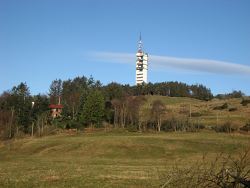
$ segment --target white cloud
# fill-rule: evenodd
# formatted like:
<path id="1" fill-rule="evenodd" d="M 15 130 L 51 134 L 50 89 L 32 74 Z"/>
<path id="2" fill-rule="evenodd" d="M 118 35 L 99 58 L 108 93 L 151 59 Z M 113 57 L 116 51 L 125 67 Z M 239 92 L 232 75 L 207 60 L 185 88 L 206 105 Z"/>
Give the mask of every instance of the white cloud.
<path id="1" fill-rule="evenodd" d="M 96 61 L 108 62 L 117 63 L 134 64 L 135 62 L 135 54 L 125 53 L 106 52 L 89 52 L 91 53 L 87 53 L 87 56 Z"/>
<path id="2" fill-rule="evenodd" d="M 151 55 L 149 53 L 149 57 L 150 67 L 153 69 L 158 69 L 162 70 L 172 68 L 181 70 L 212 73 L 221 74 L 239 74 L 250 75 L 250 66 L 221 61 L 215 60 L 204 59 L 182 58 L 165 56 Z M 135 54 L 127 53 L 104 52 L 92 52 L 87 55 L 92 59 L 96 61 L 108 62 L 117 63 L 124 63 L 133 65 L 135 62 Z"/>

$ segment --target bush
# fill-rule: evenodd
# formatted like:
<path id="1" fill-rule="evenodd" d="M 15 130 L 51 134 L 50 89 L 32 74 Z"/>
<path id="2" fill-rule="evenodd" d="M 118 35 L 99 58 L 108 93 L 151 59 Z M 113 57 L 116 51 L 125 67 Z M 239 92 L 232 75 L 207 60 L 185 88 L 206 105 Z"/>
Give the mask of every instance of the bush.
<path id="1" fill-rule="evenodd" d="M 213 109 L 216 110 L 223 110 L 228 108 L 228 104 L 226 103 L 222 104 L 224 105 L 214 107 Z"/>
<path id="2" fill-rule="evenodd" d="M 12 134 L 10 138 L 10 131 L 7 127 L 6 129 L 1 130 L 0 135 L 0 139 L 3 140 L 11 139 L 13 135 Z"/>
<path id="3" fill-rule="evenodd" d="M 237 131 L 239 128 L 240 127 L 236 124 L 232 124 L 232 123 L 228 121 L 229 122 L 225 122 L 223 125 L 219 126 L 216 126 L 212 128 L 217 132 L 222 132 L 229 133 Z"/>
<path id="4" fill-rule="evenodd" d="M 228 109 L 230 112 L 237 111 L 237 108 L 235 107 L 231 107 Z"/>
<path id="5" fill-rule="evenodd" d="M 171 118 L 173 119 L 166 120 L 162 122 L 162 128 L 160 128 L 164 131 L 182 131 L 195 132 L 201 129 L 203 129 L 206 127 L 203 124 L 199 123 L 193 123 L 189 121 L 187 120 L 189 119 L 181 119 Z"/>
<path id="6" fill-rule="evenodd" d="M 195 123 L 194 126 L 197 130 L 204 129 L 205 127 L 205 125 L 200 123 Z"/>
<path id="7" fill-rule="evenodd" d="M 205 125 L 204 125 L 200 123 L 188 123 L 187 130 L 189 132 L 198 132 L 200 130 L 205 128 Z"/>
<path id="8" fill-rule="evenodd" d="M 191 115 L 191 117 L 199 117 L 203 115 L 199 112 L 192 112 Z"/>
<path id="9" fill-rule="evenodd" d="M 241 132 L 242 131 L 250 132 L 250 122 L 247 122 L 249 123 L 245 123 L 247 124 L 240 128 Z"/>
<path id="10" fill-rule="evenodd" d="M 138 132 L 138 130 L 136 126 L 131 124 L 130 124 L 126 126 L 126 130 L 130 132 Z"/>
<path id="11" fill-rule="evenodd" d="M 50 125 L 51 126 L 45 125 L 42 130 L 41 128 L 40 131 L 36 131 L 35 135 L 38 137 L 46 136 L 50 135 L 54 135 L 58 133 L 58 128 L 56 126 Z"/>
<path id="12" fill-rule="evenodd" d="M 78 122 L 80 121 L 71 120 L 69 121 L 68 121 L 65 127 L 67 129 L 79 129 L 83 127 L 82 123 Z"/>
<path id="13" fill-rule="evenodd" d="M 250 103 L 250 99 L 242 99 L 242 103 L 241 101 L 242 106 L 246 106 Z"/>
<path id="14" fill-rule="evenodd" d="M 166 188 L 178 187 L 193 188 L 203 188 L 207 187 L 220 188 L 229 188 L 250 187 L 250 159 L 250 148 L 246 148 L 233 157 L 229 155 L 222 154 L 218 154 L 214 161 L 210 162 L 204 157 L 194 165 L 190 167 L 184 167 L 180 165 L 176 164 L 172 169 L 167 168 L 167 170 L 161 174 L 160 178 L 161 186 L 159 187 Z"/>
<path id="15" fill-rule="evenodd" d="M 23 131 L 19 130 L 18 133 L 17 132 L 14 136 L 14 138 L 24 138 L 25 137 L 25 133 Z"/>
<path id="16" fill-rule="evenodd" d="M 250 131 L 250 125 L 248 125 L 250 124 L 246 125 L 240 128 L 240 130 L 248 132 Z"/>
<path id="17" fill-rule="evenodd" d="M 161 130 L 164 131 L 168 131 L 166 132 L 171 131 L 175 131 L 175 129 L 177 122 L 173 119 L 171 120 L 166 120 L 162 122 Z"/>
<path id="18" fill-rule="evenodd" d="M 188 122 L 187 119 L 182 119 L 173 118 L 166 120 L 162 122 L 162 125 L 161 130 L 166 131 L 186 131 L 189 125 L 188 126 Z"/>

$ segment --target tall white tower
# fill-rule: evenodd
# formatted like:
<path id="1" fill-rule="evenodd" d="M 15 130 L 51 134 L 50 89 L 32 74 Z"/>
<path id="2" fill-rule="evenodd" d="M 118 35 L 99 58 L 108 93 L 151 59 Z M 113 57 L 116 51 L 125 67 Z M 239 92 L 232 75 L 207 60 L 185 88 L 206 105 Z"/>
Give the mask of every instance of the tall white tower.
<path id="1" fill-rule="evenodd" d="M 136 54 L 136 59 L 137 57 L 136 64 L 136 85 L 142 84 L 143 83 L 147 83 L 147 79 L 148 65 L 148 54 L 143 52 L 142 47 L 141 33 L 140 36 L 138 46 L 138 50 Z"/>

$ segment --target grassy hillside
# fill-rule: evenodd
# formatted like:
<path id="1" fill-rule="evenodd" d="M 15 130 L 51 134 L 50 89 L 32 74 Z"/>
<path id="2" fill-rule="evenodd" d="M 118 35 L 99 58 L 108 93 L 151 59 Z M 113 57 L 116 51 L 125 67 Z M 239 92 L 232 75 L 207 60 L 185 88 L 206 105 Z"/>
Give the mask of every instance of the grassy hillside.
<path id="1" fill-rule="evenodd" d="M 30 138 L 0 143 L 0 187 L 103 187 L 159 187 L 161 172 L 170 169 L 172 165 L 176 162 L 184 166 L 188 166 L 196 163 L 205 154 L 208 160 L 213 160 L 218 153 L 225 152 L 233 155 L 243 147 L 250 144 L 250 137 L 245 135 L 232 135 L 206 132 L 194 133 L 164 133 L 160 134 L 146 133 L 142 134 L 138 133 L 99 133 L 72 135 L 61 135 L 30 139 Z"/>
<path id="2" fill-rule="evenodd" d="M 148 101 L 147 105 L 150 105 L 154 100 L 158 99 L 162 101 L 167 106 L 167 111 L 166 118 L 177 117 L 189 117 L 190 111 L 194 114 L 198 114 L 198 116 L 194 116 L 191 118 L 193 122 L 199 122 L 207 126 L 221 125 L 227 121 L 229 121 L 233 124 L 239 126 L 239 127 L 245 125 L 246 122 L 250 120 L 250 105 L 246 106 L 243 106 L 239 103 L 243 100 L 239 98 L 237 99 L 223 99 L 225 100 L 214 99 L 210 101 L 203 101 L 191 98 L 181 97 L 177 97 L 155 96 L 147 96 L 147 101 Z M 216 110 L 216 107 L 222 107 L 225 103 L 228 106 L 224 109 Z"/>

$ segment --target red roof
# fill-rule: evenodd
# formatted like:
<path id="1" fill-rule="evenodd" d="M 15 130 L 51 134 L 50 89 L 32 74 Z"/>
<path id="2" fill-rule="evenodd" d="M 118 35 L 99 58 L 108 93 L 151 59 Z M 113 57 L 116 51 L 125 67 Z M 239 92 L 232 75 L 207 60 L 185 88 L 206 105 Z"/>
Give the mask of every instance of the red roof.
<path id="1" fill-rule="evenodd" d="M 62 109 L 63 107 L 63 105 L 59 104 L 51 104 L 50 103 L 49 108 L 54 109 Z"/>

